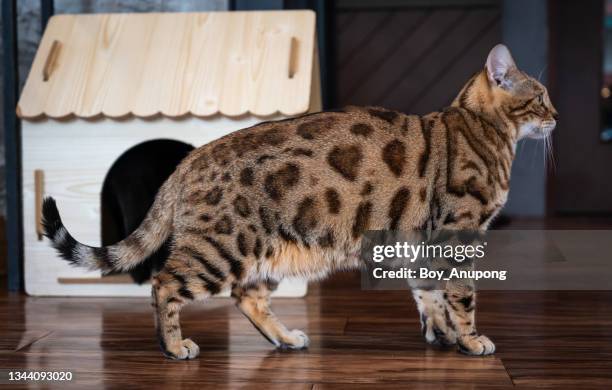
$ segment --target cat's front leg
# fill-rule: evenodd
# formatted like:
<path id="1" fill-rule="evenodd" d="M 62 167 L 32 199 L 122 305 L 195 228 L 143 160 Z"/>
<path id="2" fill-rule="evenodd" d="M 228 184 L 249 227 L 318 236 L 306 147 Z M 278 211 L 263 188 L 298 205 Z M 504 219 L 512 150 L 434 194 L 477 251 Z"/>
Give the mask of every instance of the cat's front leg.
<path id="1" fill-rule="evenodd" d="M 453 325 L 450 321 L 449 316 L 443 296 L 444 291 L 438 290 L 413 289 L 413 294 L 420 316 L 422 334 L 428 343 L 443 346 L 450 346 L 456 344 L 457 340 L 456 333 Z"/>
<path id="2" fill-rule="evenodd" d="M 460 280 L 452 280 L 447 283 L 445 291 L 443 293 L 443 297 L 450 322 L 455 330 L 457 335 L 457 344 L 460 352 L 470 355 L 488 355 L 495 352 L 495 345 L 487 336 L 479 335 L 475 325 L 476 293 L 472 281 Z"/>

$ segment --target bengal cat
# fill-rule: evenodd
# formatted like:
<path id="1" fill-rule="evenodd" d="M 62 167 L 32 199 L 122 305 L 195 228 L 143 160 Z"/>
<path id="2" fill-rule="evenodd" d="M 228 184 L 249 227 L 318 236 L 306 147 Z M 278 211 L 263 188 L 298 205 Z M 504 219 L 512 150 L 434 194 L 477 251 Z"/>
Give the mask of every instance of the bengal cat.
<path id="1" fill-rule="evenodd" d="M 174 359 L 190 359 L 199 355 L 199 348 L 191 339 L 182 339 L 178 311 L 188 302 L 205 299 L 230 286 L 238 307 L 270 343 L 279 348 L 301 349 L 307 347 L 310 339 L 301 330 L 288 330 L 270 310 L 270 293 L 284 277 L 322 278 L 334 270 L 360 268 L 359 252 L 362 234 L 367 230 L 462 229 L 485 229 L 506 201 L 516 142 L 523 137 L 546 138 L 555 127 L 557 115 L 544 86 L 517 68 L 506 46 L 498 45 L 491 50 L 483 69 L 471 78 L 448 108 L 419 117 L 380 108 L 350 108 L 335 112 L 323 112 L 280 121 L 263 123 L 231 134 L 203 146 L 188 155 L 161 188 L 146 218 L 133 234 L 114 245 L 97 248 L 78 243 L 63 226 L 54 199 L 47 198 L 43 206 L 45 233 L 63 258 L 76 265 L 107 271 L 130 271 L 170 237 L 174 240 L 170 255 L 162 269 L 152 277 L 152 297 L 158 336 L 163 354 Z M 473 355 L 493 354 L 496 346 L 485 336 L 477 333 L 475 325 L 475 291 L 470 285 L 448 282 L 445 291 L 414 291 L 425 337 L 429 343 L 457 344 L 459 351 Z"/>

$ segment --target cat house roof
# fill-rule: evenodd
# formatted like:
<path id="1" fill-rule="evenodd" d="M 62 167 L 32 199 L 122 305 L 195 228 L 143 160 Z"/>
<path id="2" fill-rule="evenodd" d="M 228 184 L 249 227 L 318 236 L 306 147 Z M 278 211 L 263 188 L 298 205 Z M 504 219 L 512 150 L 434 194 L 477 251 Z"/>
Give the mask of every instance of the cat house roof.
<path id="1" fill-rule="evenodd" d="M 315 36 L 315 14 L 309 10 L 294 11 L 179 13 L 57 15 L 51 18 L 42 38 L 17 107 L 18 115 L 24 119 L 52 118 L 143 117 L 165 116 L 170 117 L 196 116 L 206 117 L 218 114 L 232 117 L 249 114 L 263 116 L 276 114 L 293 115 L 307 112 L 311 103 L 311 85 L 316 57 Z"/>

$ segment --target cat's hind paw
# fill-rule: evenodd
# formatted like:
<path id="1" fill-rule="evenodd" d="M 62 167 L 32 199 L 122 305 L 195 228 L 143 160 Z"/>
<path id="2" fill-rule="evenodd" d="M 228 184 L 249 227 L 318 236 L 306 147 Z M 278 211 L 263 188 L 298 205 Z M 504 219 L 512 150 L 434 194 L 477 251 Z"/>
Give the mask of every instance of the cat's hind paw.
<path id="1" fill-rule="evenodd" d="M 281 349 L 303 349 L 307 348 L 310 342 L 309 338 L 302 330 L 294 329 L 287 334 L 283 339 L 280 344 L 278 348 Z"/>

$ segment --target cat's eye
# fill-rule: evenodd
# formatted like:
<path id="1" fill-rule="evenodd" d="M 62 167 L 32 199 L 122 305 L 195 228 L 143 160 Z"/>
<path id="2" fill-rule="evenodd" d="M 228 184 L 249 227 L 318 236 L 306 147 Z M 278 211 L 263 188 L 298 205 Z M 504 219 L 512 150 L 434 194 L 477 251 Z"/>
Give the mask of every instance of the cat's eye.
<path id="1" fill-rule="evenodd" d="M 544 98 L 543 94 L 541 94 L 537 96 L 537 100 L 540 105 L 544 105 Z"/>

